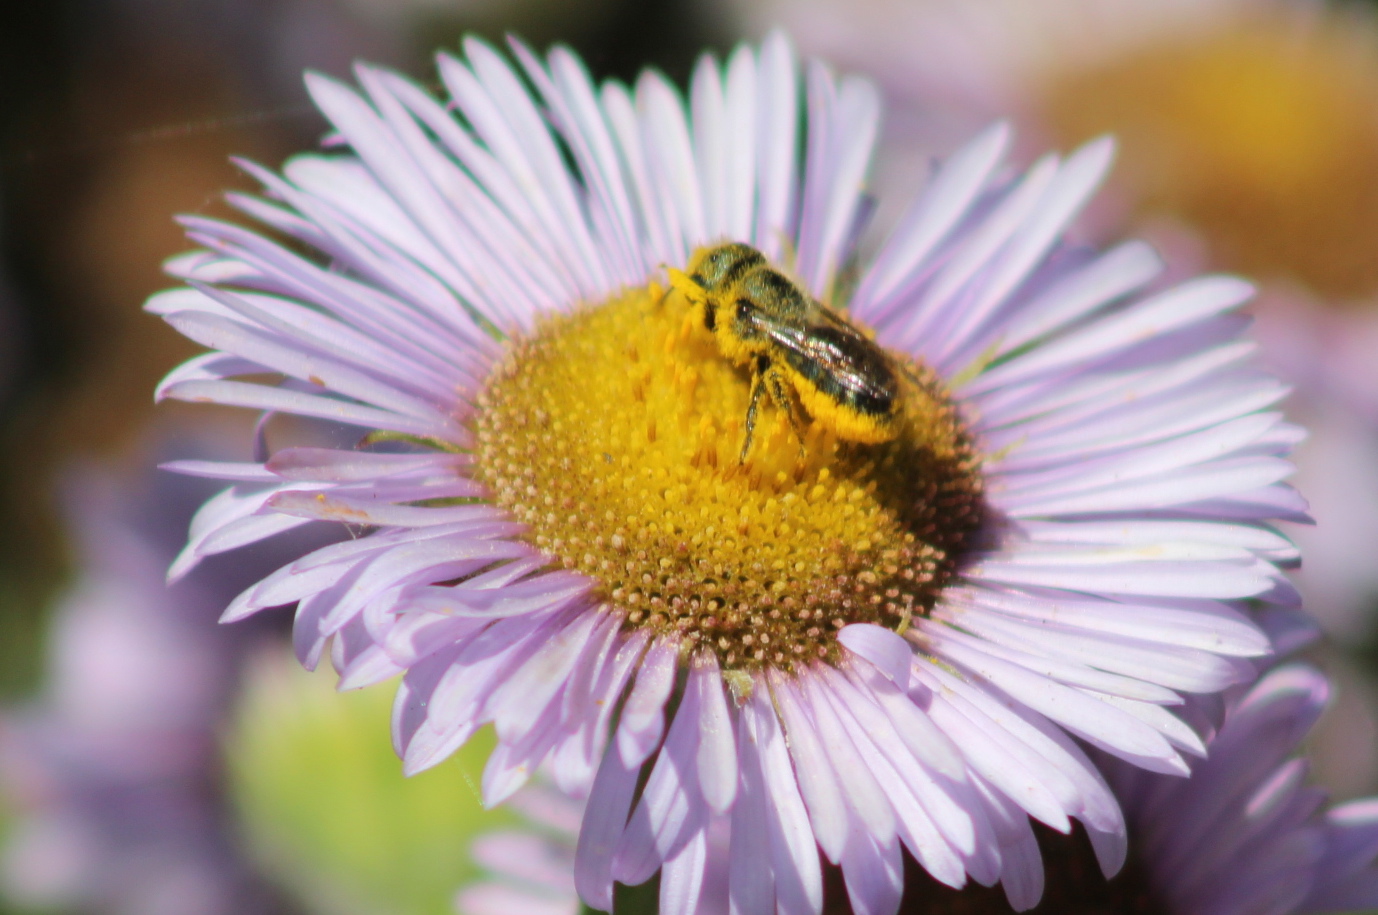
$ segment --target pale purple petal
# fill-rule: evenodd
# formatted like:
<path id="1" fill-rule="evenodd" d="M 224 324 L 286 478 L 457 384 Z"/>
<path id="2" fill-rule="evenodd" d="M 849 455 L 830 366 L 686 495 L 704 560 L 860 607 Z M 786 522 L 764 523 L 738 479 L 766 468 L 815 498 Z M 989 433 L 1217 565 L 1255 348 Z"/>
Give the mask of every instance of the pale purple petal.
<path id="1" fill-rule="evenodd" d="M 612 874 L 614 855 L 626 824 L 641 768 L 639 764 L 625 765 L 620 754 L 611 752 L 604 755 L 591 789 L 587 810 L 580 829 L 574 875 L 579 894 L 588 904 L 605 911 L 611 911 L 613 882 Z"/>
<path id="2" fill-rule="evenodd" d="M 1023 703 L 1092 743 L 1114 753 L 1120 754 L 1156 771 L 1185 773 L 1185 767 L 1179 756 L 1159 734 L 1126 714 L 1075 689 L 1062 686 L 1021 666 L 998 659 L 991 653 L 981 651 L 959 633 L 934 626 L 925 626 L 924 631 L 934 648 L 945 657 L 963 664 L 975 674 L 1011 695 L 1018 696 Z"/>
<path id="3" fill-rule="evenodd" d="M 954 245 L 954 249 L 937 268 L 932 280 L 901 317 L 897 316 L 889 330 L 891 340 L 905 349 L 933 357 L 934 344 L 925 345 L 924 341 L 942 339 L 956 320 L 957 310 L 945 306 L 957 300 L 964 289 L 983 273 L 989 262 L 1025 220 L 1034 213 L 1037 204 L 1057 174 L 1059 162 L 1056 156 L 1045 156 L 1033 165 L 1027 173 L 982 220 Z"/>
<path id="4" fill-rule="evenodd" d="M 807 76 L 809 124 L 796 269 L 805 286 L 820 298 L 830 298 L 831 289 L 861 208 L 861 193 L 879 126 L 879 97 L 872 83 L 856 78 L 844 78 L 836 84 L 820 63 L 811 63 Z"/>
<path id="5" fill-rule="evenodd" d="M 706 826 L 707 810 L 703 808 L 697 785 L 698 776 L 695 763 L 699 741 L 698 725 L 699 701 L 697 691 L 686 691 L 667 734 L 665 744 L 655 762 L 645 788 L 622 836 L 613 864 L 613 877 L 632 886 L 648 880 L 663 863 L 679 854 Z"/>
<path id="6" fill-rule="evenodd" d="M 548 899 L 533 895 L 524 889 L 498 884 L 481 884 L 464 889 L 456 898 L 456 908 L 463 915 L 508 915 L 518 911 L 525 915 L 577 915 L 579 908 L 578 899 Z"/>
<path id="7" fill-rule="evenodd" d="M 1162 260 L 1152 248 L 1143 242 L 1130 241 L 1109 250 L 1087 267 L 1069 274 L 1028 304 L 1002 332 L 1000 342 L 1004 351 L 1014 351 L 1067 325 L 1143 287 L 1163 270 Z"/>
<path id="8" fill-rule="evenodd" d="M 1140 303 L 1135 307 L 1051 342 L 982 375 L 979 381 L 971 386 L 972 391 L 985 390 L 1029 379 L 1036 373 L 1045 373 L 1127 348 L 1141 341 L 1206 319 L 1238 306 L 1252 296 L 1253 288 L 1243 281 L 1226 277 L 1208 277 L 1188 283 Z"/>
<path id="9" fill-rule="evenodd" d="M 738 762 L 733 722 L 729 715 L 722 677 L 715 658 L 708 654 L 692 668 L 687 689 L 697 692 L 700 734 L 696 765 L 703 799 L 714 813 L 723 814 L 730 809 L 735 798 L 738 785 Z"/>
<path id="10" fill-rule="evenodd" d="M 792 236 L 797 188 L 797 148 L 799 125 L 795 113 L 798 102 L 797 66 L 793 47 L 783 32 L 776 30 L 767 37 L 759 53 L 759 74 L 756 120 L 757 173 L 759 177 L 757 216 L 752 241 L 767 257 L 778 258 L 783 254 L 785 241 Z"/>
<path id="11" fill-rule="evenodd" d="M 579 658 L 580 651 L 600 617 L 594 613 L 586 612 L 580 614 L 548 638 L 521 667 L 509 673 L 504 683 L 489 696 L 484 710 L 496 723 L 500 742 L 518 742 L 541 720 L 547 707 L 565 686 Z"/>
<path id="12" fill-rule="evenodd" d="M 751 913 L 772 911 L 775 907 L 775 875 L 771 857 L 771 836 L 770 825 L 775 815 L 768 796 L 762 766 L 761 748 L 757 745 L 754 730 L 744 717 L 737 735 L 740 779 L 739 797 L 731 811 L 731 840 L 729 870 L 729 891 L 730 915 L 747 915 Z"/>
<path id="13" fill-rule="evenodd" d="M 840 776 L 840 787 L 852 821 L 852 834 L 859 825 L 875 840 L 886 845 L 894 841 L 896 825 L 893 806 L 850 735 L 832 700 L 831 691 L 822 685 L 820 676 L 802 676 L 799 682 L 801 698 L 807 703 L 822 748 L 832 763 L 833 771 Z"/>
<path id="14" fill-rule="evenodd" d="M 1046 257 L 1050 249 L 1089 198 L 1105 175 L 1113 156 L 1114 143 L 1106 137 L 1089 143 L 1071 155 L 1061 167 L 1038 201 L 1035 213 L 1023 222 L 989 266 L 975 294 L 963 309 L 960 322 L 951 328 L 941 351 L 934 353 L 938 366 L 954 371 L 978 354 L 990 334 L 984 333 L 987 322 L 998 313 L 1011 294 Z"/>
<path id="15" fill-rule="evenodd" d="M 822 738 L 807 711 L 807 704 L 791 684 L 778 677 L 769 683 L 788 739 L 789 753 L 798 782 L 798 789 L 804 800 L 817 842 L 830 861 L 839 862 L 845 847 L 849 826 L 847 806 L 841 791 L 841 781 L 832 766 L 822 743 Z"/>
<path id="16" fill-rule="evenodd" d="M 930 256 L 937 246 L 968 213 L 979 192 L 983 190 L 1003 158 L 1011 140 L 1009 124 L 997 122 L 944 162 L 922 195 L 910 208 L 901 224 L 878 256 L 851 305 L 857 316 L 870 321 L 880 321 L 888 312 L 888 302 L 902 283 L 914 281 L 916 272 L 931 266 Z"/>
<path id="17" fill-rule="evenodd" d="M 838 640 L 850 650 L 871 662 L 903 692 L 908 691 L 913 651 L 909 644 L 894 632 L 872 624 L 852 624 L 842 629 L 837 636 Z"/>
<path id="18" fill-rule="evenodd" d="M 192 476 L 231 480 L 237 482 L 262 483 L 277 483 L 283 478 L 260 463 L 195 460 L 180 460 L 167 462 L 159 465 L 160 470 Z"/>
<path id="19" fill-rule="evenodd" d="M 664 862 L 661 877 L 659 903 L 659 912 L 669 915 L 696 915 L 701 894 L 704 887 L 704 872 L 707 859 L 707 829 L 703 828 L 687 841 L 680 850 Z"/>
<path id="20" fill-rule="evenodd" d="M 659 743 L 664 728 L 664 710 L 674 684 L 677 665 L 678 646 L 668 641 L 658 641 L 648 651 L 637 674 L 636 680 L 623 711 L 617 734 L 617 748 L 626 765 L 636 765 L 645 760 Z"/>
<path id="21" fill-rule="evenodd" d="M 754 741 L 772 815 L 767 821 L 770 832 L 770 854 L 776 877 L 776 898 L 781 915 L 819 915 L 823 900 L 822 875 L 817 846 L 803 798 L 796 779 L 788 745 L 764 683 L 759 683 L 744 710 L 744 722 Z"/>
<path id="22" fill-rule="evenodd" d="M 852 910 L 859 915 L 896 915 L 903 889 L 903 869 L 898 844 L 893 838 L 887 843 L 879 842 L 869 834 L 858 831 L 852 834 L 841 862 Z"/>

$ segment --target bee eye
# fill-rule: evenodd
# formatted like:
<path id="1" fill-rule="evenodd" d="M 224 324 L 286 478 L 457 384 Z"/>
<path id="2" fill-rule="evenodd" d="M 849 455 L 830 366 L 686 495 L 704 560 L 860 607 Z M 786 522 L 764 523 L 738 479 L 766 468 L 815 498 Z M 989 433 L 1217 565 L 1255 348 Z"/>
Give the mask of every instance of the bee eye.
<path id="1" fill-rule="evenodd" d="M 749 300 L 741 297 L 737 302 L 736 316 L 739 321 L 749 320 L 756 309 L 753 303 Z"/>

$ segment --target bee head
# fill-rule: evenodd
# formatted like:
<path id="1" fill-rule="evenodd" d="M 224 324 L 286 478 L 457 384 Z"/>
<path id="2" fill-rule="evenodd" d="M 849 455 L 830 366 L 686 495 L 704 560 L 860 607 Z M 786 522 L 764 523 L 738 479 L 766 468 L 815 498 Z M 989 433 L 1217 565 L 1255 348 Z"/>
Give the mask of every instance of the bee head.
<path id="1" fill-rule="evenodd" d="M 714 309 L 707 290 L 695 277 L 672 267 L 667 269 L 671 287 L 681 293 L 689 303 L 695 314 L 695 318 L 710 332 L 714 330 Z"/>
<path id="2" fill-rule="evenodd" d="M 766 259 L 759 251 L 743 243 L 733 242 L 697 249 L 684 271 L 666 268 L 671 286 L 682 294 L 696 311 L 696 315 L 706 329 L 713 333 L 716 329 L 717 309 L 740 281 L 754 270 L 766 265 Z"/>
<path id="3" fill-rule="evenodd" d="M 688 270 L 694 280 L 708 292 L 721 292 L 735 283 L 750 271 L 767 263 L 765 257 L 756 249 L 743 243 L 733 242 L 700 249 L 691 259 Z"/>

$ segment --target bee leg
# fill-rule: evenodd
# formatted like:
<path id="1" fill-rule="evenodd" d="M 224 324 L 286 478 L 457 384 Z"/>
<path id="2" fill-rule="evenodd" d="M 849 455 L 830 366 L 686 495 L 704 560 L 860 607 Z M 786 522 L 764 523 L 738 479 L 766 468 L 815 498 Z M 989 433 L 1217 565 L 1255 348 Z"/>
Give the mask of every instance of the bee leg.
<path id="1" fill-rule="evenodd" d="M 770 365 L 768 358 L 763 356 L 759 358 L 753 373 L 749 404 L 747 410 L 745 420 L 745 435 L 739 458 L 739 464 L 744 464 L 751 449 L 758 407 L 761 396 L 766 392 L 766 374 Z"/>
<path id="2" fill-rule="evenodd" d="M 799 443 L 799 449 L 801 458 L 805 454 L 804 433 L 798 417 L 796 408 L 787 388 L 784 374 L 770 366 L 763 374 L 773 402 L 786 416 Z"/>

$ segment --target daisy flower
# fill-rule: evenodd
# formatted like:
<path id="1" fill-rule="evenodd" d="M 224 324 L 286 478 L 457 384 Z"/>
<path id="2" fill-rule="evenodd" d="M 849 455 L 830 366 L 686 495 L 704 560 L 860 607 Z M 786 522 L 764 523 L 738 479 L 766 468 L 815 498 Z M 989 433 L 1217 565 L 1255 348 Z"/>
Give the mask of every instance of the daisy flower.
<path id="1" fill-rule="evenodd" d="M 1156 772 L 1185 774 L 1203 742 L 1171 707 L 1249 678 L 1269 639 L 1240 609 L 1251 598 L 1285 608 L 1295 597 L 1276 566 L 1296 556 L 1269 520 L 1303 516 L 1284 455 L 1300 434 L 1270 409 L 1285 390 L 1252 367 L 1237 308 L 1251 287 L 1229 276 L 1152 289 L 1160 262 L 1142 243 L 1096 253 L 1058 240 L 1105 172 L 1113 149 L 1104 139 L 1015 175 L 1003 165 L 1010 130 L 996 125 L 947 161 L 873 260 L 861 267 L 852 255 L 870 206 L 863 187 L 880 113 L 870 84 L 796 61 L 785 38 L 698 64 L 686 102 L 660 75 L 597 86 L 567 49 L 542 58 L 514 43 L 515 66 L 477 39 L 439 61 L 444 103 L 394 73 L 361 66 L 358 90 L 312 75 L 310 91 L 337 131 L 339 151 L 290 160 L 281 175 L 247 164 L 268 195 L 231 199 L 289 243 L 208 218 L 183 219 L 201 250 L 170 265 L 190 286 L 154 297 L 148 307 L 210 351 L 171 373 L 158 395 L 312 417 L 354 429 L 355 448 L 260 446 L 262 463 L 179 462 L 174 468 L 234 482 L 196 517 L 176 575 L 205 557 L 312 521 L 349 524 L 359 536 L 286 565 L 232 602 L 226 620 L 296 602 L 295 640 L 302 662 L 314 666 L 328 645 L 344 689 L 400 677 L 393 734 L 408 773 L 432 767 L 490 722 L 499 740 L 483 777 L 486 802 L 504 801 L 547 759 L 559 787 L 589 794 L 574 876 L 584 902 L 606 910 L 616 882 L 637 886 L 658 872 L 662 912 L 693 912 L 703 887 L 725 881 L 738 912 L 819 912 L 823 860 L 839 864 L 856 912 L 892 912 L 901 892 L 903 849 L 943 884 L 1001 883 L 1019 908 L 1038 900 L 1042 874 L 1029 816 L 1063 832 L 1082 822 L 1110 873 L 1124 857 L 1124 818 L 1082 743 Z M 774 327 L 791 344 L 736 365 L 728 337 L 680 291 L 734 281 L 705 267 L 703 245 L 749 244 L 760 281 L 821 323 Z"/>

